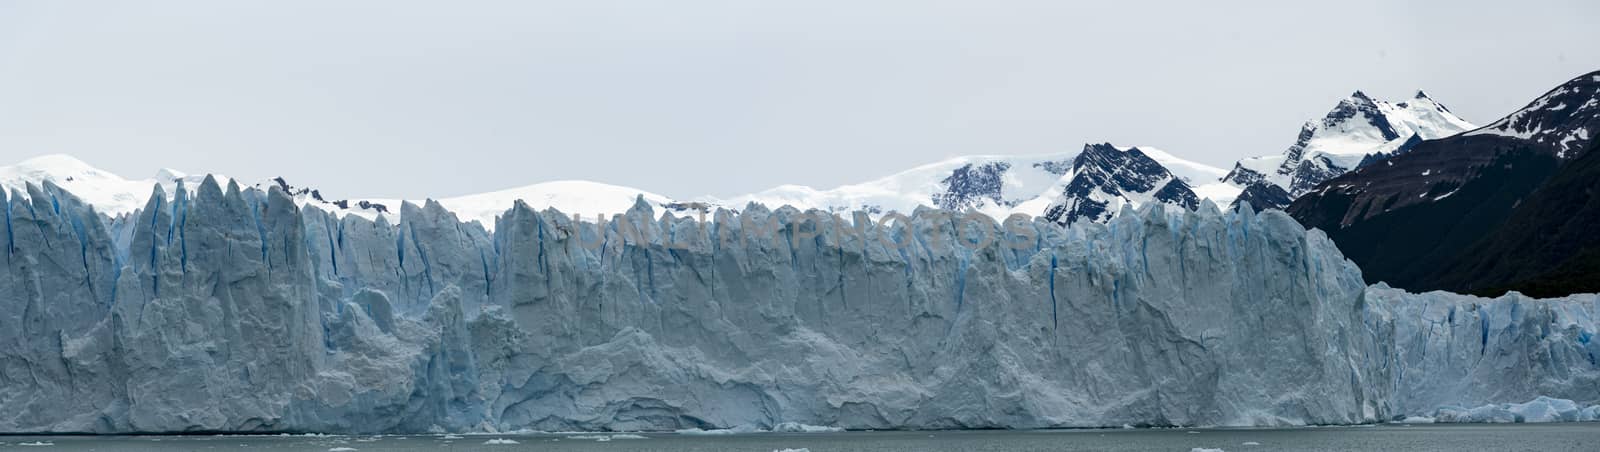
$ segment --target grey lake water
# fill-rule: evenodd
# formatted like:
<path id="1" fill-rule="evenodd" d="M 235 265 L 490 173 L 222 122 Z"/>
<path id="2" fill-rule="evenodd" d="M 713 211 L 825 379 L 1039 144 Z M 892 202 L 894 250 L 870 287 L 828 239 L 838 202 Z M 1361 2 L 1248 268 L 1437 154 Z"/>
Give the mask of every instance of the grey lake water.
<path id="1" fill-rule="evenodd" d="M 650 434 L 575 434 L 420 436 L 0 436 L 0 449 L 51 451 L 304 451 L 327 452 L 384 451 L 691 451 L 714 452 L 751 451 L 983 451 L 1006 452 L 1039 451 L 1190 451 L 1196 448 L 1241 451 L 1600 451 L 1600 423 L 1570 423 L 1562 424 L 1387 425 L 1377 426 L 1252 429 L 1192 429 L 981 431 L 920 431 L 809 433 L 765 433 L 718 435 Z"/>

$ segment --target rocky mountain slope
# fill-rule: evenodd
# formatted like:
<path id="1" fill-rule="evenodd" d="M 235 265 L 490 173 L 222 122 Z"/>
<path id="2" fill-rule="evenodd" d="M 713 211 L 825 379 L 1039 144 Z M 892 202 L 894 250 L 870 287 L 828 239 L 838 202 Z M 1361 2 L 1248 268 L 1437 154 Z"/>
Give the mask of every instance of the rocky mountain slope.
<path id="1" fill-rule="evenodd" d="M 1521 224 L 1555 225 L 1567 222 L 1572 210 L 1583 206 L 1539 207 L 1529 202 L 1536 199 L 1581 199 L 1581 195 L 1548 193 L 1535 196 L 1554 176 L 1584 154 L 1600 127 L 1600 72 L 1579 76 L 1541 96 L 1526 107 L 1483 128 L 1442 139 L 1422 141 L 1409 152 L 1361 168 L 1327 181 L 1297 200 L 1287 209 L 1302 224 L 1327 231 L 1346 255 L 1361 267 L 1369 281 L 1382 281 L 1412 290 L 1484 291 L 1493 288 L 1533 289 L 1513 280 L 1539 277 L 1533 274 L 1503 275 L 1480 282 L 1462 280 L 1461 269 L 1478 266 L 1479 242 L 1521 236 L 1517 242 L 1537 249 L 1553 243 L 1551 237 L 1504 228 L 1513 217 Z M 1548 269 L 1557 262 L 1526 263 L 1521 269 Z M 1545 191 L 1588 190 L 1568 183 L 1574 188 L 1553 188 Z"/>
<path id="2" fill-rule="evenodd" d="M 1133 207 L 1154 203 L 1159 203 L 1189 210 L 1198 208 L 1199 198 L 1188 182 L 1174 174 L 1139 148 L 1119 148 L 1108 144 L 1086 145 L 1080 154 L 1073 159 L 1071 167 L 1061 179 L 1066 181 L 1059 194 L 1052 195 L 1050 203 L 1043 213 L 1045 219 L 1062 224 L 1070 224 L 1077 221 L 1105 222 L 1112 218 L 1124 204 Z"/>
<path id="3" fill-rule="evenodd" d="M 1419 90 L 1412 99 L 1394 103 L 1373 99 L 1359 90 L 1337 104 L 1324 118 L 1306 122 L 1295 141 L 1283 154 L 1249 158 L 1240 160 L 1222 180 L 1247 189 L 1252 195 L 1248 200 L 1257 208 L 1285 208 L 1288 203 L 1324 181 L 1369 163 L 1408 152 L 1420 141 L 1447 137 L 1474 127 Z"/>
<path id="4" fill-rule="evenodd" d="M 1537 189 L 1528 195 L 1506 220 L 1467 249 L 1438 273 L 1437 280 L 1441 286 L 1472 293 L 1497 294 L 1514 289 L 1533 296 L 1558 296 L 1575 293 L 1600 293 L 1600 241 L 1595 236 L 1600 220 L 1600 151 L 1600 139 L 1590 142 L 1589 149 L 1562 167 Z"/>

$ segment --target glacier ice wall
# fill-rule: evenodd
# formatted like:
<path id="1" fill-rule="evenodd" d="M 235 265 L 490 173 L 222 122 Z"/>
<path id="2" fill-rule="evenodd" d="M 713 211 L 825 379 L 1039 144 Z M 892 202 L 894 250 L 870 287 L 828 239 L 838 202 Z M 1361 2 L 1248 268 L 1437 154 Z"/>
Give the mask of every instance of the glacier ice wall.
<path id="1" fill-rule="evenodd" d="M 170 201 L 159 189 L 136 215 L 107 219 L 54 184 L 4 195 L 5 268 L 0 273 L 0 432 L 37 432 L 662 430 L 802 423 L 864 429 L 1166 425 L 1254 425 L 1370 422 L 1449 405 L 1524 402 L 1537 393 L 1595 402 L 1594 296 L 1564 300 L 1482 299 L 1364 287 L 1359 272 L 1320 231 L 1307 231 L 1281 213 L 1164 210 L 1160 205 L 1121 215 L 1108 224 L 980 223 L 924 208 L 898 224 L 758 207 L 696 219 L 654 215 L 646 204 L 612 220 L 584 221 L 518 203 L 499 218 L 492 235 L 477 223 L 463 223 L 437 203 L 403 206 L 398 224 L 301 208 L 280 191 L 243 190 L 208 178 L 191 198 L 181 189 Z"/>
<path id="2" fill-rule="evenodd" d="M 1532 299 L 1513 292 L 1493 300 L 1444 292 L 1411 294 L 1380 283 L 1367 290 L 1369 328 L 1386 348 L 1378 365 L 1387 368 L 1393 393 L 1389 412 L 1421 415 L 1440 408 L 1464 409 L 1489 404 L 1527 402 L 1546 397 L 1582 402 L 1591 407 L 1600 402 L 1600 341 L 1593 340 L 1600 322 L 1600 295 L 1584 294 L 1552 299 Z"/>

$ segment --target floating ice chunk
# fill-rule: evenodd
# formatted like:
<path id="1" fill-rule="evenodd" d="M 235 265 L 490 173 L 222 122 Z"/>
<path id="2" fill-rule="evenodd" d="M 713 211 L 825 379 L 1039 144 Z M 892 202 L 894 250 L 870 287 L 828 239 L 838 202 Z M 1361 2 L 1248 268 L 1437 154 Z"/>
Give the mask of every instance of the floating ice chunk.
<path id="1" fill-rule="evenodd" d="M 1222 449 L 1218 448 L 1209 448 L 1195 447 L 1190 450 L 1190 452 L 1226 452 Z"/>
<path id="2" fill-rule="evenodd" d="M 1600 420 L 1595 417 L 1600 413 L 1600 406 L 1581 407 L 1575 402 L 1571 400 L 1541 396 L 1531 401 L 1522 403 L 1484 405 L 1474 408 L 1446 407 L 1438 409 L 1435 416 L 1437 422 L 1515 423 L 1575 422 Z"/>
<path id="3" fill-rule="evenodd" d="M 1243 443 L 1242 444 L 1242 445 L 1247 446 L 1259 446 L 1260 444 L 1259 442 L 1251 441 L 1247 441 Z"/>
<path id="4" fill-rule="evenodd" d="M 328 449 L 328 452 L 351 452 L 356 451 L 359 449 L 347 447 L 335 447 Z"/>
<path id="5" fill-rule="evenodd" d="M 54 446 L 53 442 L 39 441 L 29 442 L 18 443 L 19 446 Z"/>
<path id="6" fill-rule="evenodd" d="M 839 432 L 844 431 L 844 429 L 837 427 L 821 426 L 805 424 L 793 422 L 783 422 L 773 426 L 771 432 L 796 433 L 816 433 Z"/>
<path id="7" fill-rule="evenodd" d="M 810 452 L 808 448 L 786 448 L 784 449 L 776 449 L 772 452 Z"/>
<path id="8" fill-rule="evenodd" d="M 742 425 L 736 427 L 725 429 L 702 429 L 696 428 L 675 430 L 675 433 L 683 435 L 725 435 L 736 434 L 759 433 L 764 431 L 751 425 Z"/>
<path id="9" fill-rule="evenodd" d="M 615 434 L 611 435 L 577 435 L 567 436 L 566 439 L 577 440 L 593 440 L 599 442 L 606 442 L 614 440 L 647 439 L 647 437 L 634 434 Z"/>
<path id="10" fill-rule="evenodd" d="M 484 445 L 514 445 L 519 444 L 519 442 L 511 439 L 493 438 L 485 441 Z"/>

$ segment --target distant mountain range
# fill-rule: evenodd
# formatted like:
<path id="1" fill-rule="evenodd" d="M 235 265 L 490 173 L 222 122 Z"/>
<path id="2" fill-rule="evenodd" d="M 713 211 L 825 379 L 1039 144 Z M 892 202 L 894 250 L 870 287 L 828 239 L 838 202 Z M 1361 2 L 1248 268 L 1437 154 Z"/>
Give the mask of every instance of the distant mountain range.
<path id="1" fill-rule="evenodd" d="M 753 203 L 835 212 L 908 213 L 920 207 L 979 212 L 999 219 L 1016 214 L 1043 217 L 1060 224 L 1109 221 L 1124 207 L 1160 203 L 1193 210 L 1206 200 L 1221 206 L 1285 209 L 1306 226 L 1325 230 L 1373 282 L 1383 281 L 1407 289 L 1441 289 L 1485 293 L 1514 289 L 1545 296 L 1569 293 L 1596 263 L 1600 248 L 1590 248 L 1596 225 L 1592 203 L 1595 157 L 1588 157 L 1600 128 L 1600 72 L 1575 78 L 1500 120 L 1479 129 L 1421 91 L 1401 102 L 1380 101 L 1358 91 L 1343 99 L 1320 119 L 1309 120 L 1283 153 L 1241 159 L 1230 171 L 1190 161 L 1153 147 L 1089 143 L 1076 152 L 1026 156 L 990 155 L 960 157 L 928 164 L 874 180 L 823 190 L 793 184 L 730 198 L 674 199 L 635 188 L 583 181 L 557 181 L 436 201 L 459 217 L 494 229 L 497 217 L 517 201 L 587 217 L 623 213 L 640 198 L 664 211 L 685 214 L 711 209 L 740 210 Z M 65 155 L 38 157 L 0 169 L 0 182 L 16 196 L 31 196 L 26 184 L 49 184 L 71 192 L 110 216 L 130 213 L 140 208 L 156 184 L 168 195 L 182 187 L 192 191 L 202 178 L 167 169 L 149 179 L 125 179 Z M 294 186 L 280 178 L 252 184 L 261 189 L 276 185 L 302 202 L 326 211 L 370 217 L 398 215 L 403 199 L 331 198 L 316 189 Z"/>
<path id="2" fill-rule="evenodd" d="M 536 208 L 552 208 L 586 217 L 624 213 L 639 196 L 663 210 L 688 214 L 697 209 L 741 209 L 752 203 L 840 213 L 855 211 L 908 213 L 920 206 L 977 211 L 1000 219 L 1015 214 L 1042 216 L 1062 224 L 1083 221 L 1105 222 L 1126 206 L 1135 207 L 1154 201 L 1193 210 L 1205 199 L 1224 207 L 1242 200 L 1260 208 L 1282 208 L 1309 185 L 1353 168 L 1362 160 L 1406 151 L 1411 141 L 1439 136 L 1471 126 L 1422 93 L 1403 103 L 1376 101 L 1359 92 L 1340 102 L 1323 119 L 1308 122 L 1297 140 L 1284 154 L 1241 160 L 1232 171 L 1186 160 L 1155 147 L 1085 144 L 1080 151 L 1038 155 L 980 155 L 954 158 L 917 167 L 874 180 L 823 190 L 797 185 L 783 185 L 764 191 L 726 198 L 707 197 L 679 200 L 635 188 L 587 181 L 554 181 L 493 192 L 436 200 L 459 216 L 493 229 L 495 218 L 519 199 Z M 20 189 L 25 183 L 50 181 L 87 200 L 104 213 L 115 215 L 138 210 L 154 184 L 163 185 L 166 193 L 174 193 L 180 183 L 192 190 L 202 178 L 167 169 L 150 179 L 125 179 L 68 156 L 53 154 L 0 168 L 0 182 Z M 299 200 L 333 212 L 371 217 L 397 214 L 403 199 L 337 198 L 278 179 L 242 185 L 263 188 L 278 186 Z"/>
<path id="3" fill-rule="evenodd" d="M 1124 203 L 1135 206 L 1155 200 L 1193 208 L 1202 196 L 1226 205 L 1240 189 L 1218 181 L 1225 170 L 1186 160 L 1152 147 L 1124 147 L 1105 143 L 1085 145 L 1080 152 L 1027 156 L 967 156 L 933 163 L 872 181 L 825 190 L 789 185 L 748 195 L 725 199 L 703 198 L 701 202 L 738 209 L 752 202 L 772 206 L 786 205 L 836 212 L 863 210 L 876 213 L 895 211 L 907 214 L 919 206 L 959 210 L 971 209 L 999 218 L 1014 214 L 1043 215 L 1064 224 L 1081 219 L 1092 221 L 1108 221 Z"/>
<path id="4" fill-rule="evenodd" d="M 537 208 L 552 208 L 589 218 L 626 212 L 638 196 L 663 210 L 691 215 L 697 209 L 742 209 L 751 203 L 842 213 L 861 210 L 881 214 L 893 211 L 908 214 L 920 206 L 975 211 L 1001 218 L 1014 214 L 1045 215 L 1060 223 L 1109 220 L 1124 205 L 1135 207 L 1148 202 L 1163 202 L 1192 209 L 1204 198 L 1226 206 L 1241 189 L 1219 181 L 1225 170 L 1186 160 L 1154 148 L 1092 144 L 1079 152 L 1028 156 L 967 156 L 929 164 L 871 181 L 824 190 L 792 185 L 725 199 L 709 197 L 681 201 L 635 188 L 584 181 L 555 181 L 492 192 L 436 200 L 464 220 L 476 220 L 492 230 L 496 218 L 518 200 Z M 0 184 L 15 188 L 25 197 L 24 184 L 51 182 L 83 198 L 100 211 L 112 216 L 130 213 L 143 206 L 154 185 L 162 185 L 166 193 L 174 193 L 181 185 L 191 192 L 203 178 L 168 169 L 151 179 L 126 179 L 66 155 L 50 155 L 0 168 Z M 295 186 L 280 178 L 245 185 L 262 189 L 277 186 L 303 203 L 328 211 L 370 217 L 398 214 L 402 199 L 335 199 L 315 189 Z"/>

